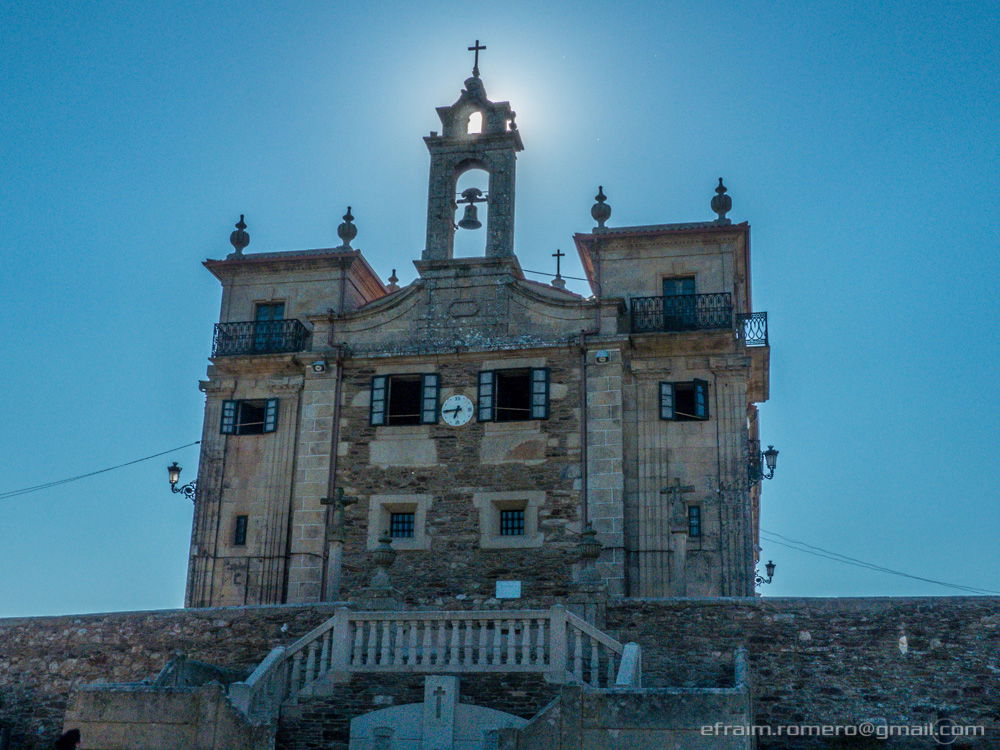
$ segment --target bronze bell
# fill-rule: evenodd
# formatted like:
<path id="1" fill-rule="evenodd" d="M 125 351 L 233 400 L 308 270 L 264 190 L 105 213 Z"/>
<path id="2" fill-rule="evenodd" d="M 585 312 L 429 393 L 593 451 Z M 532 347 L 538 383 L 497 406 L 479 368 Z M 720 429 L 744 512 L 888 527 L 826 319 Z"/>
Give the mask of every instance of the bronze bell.
<path id="1" fill-rule="evenodd" d="M 478 213 L 477 208 L 474 204 L 470 203 L 465 206 L 463 218 L 459 221 L 458 226 L 464 229 L 472 230 L 481 228 L 482 224 L 478 219 Z"/>

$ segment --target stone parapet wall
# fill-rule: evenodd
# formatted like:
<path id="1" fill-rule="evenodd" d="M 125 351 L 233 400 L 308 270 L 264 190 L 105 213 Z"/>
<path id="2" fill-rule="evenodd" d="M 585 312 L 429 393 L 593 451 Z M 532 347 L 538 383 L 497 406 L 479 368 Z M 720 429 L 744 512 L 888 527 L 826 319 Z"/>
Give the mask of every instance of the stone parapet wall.
<path id="1" fill-rule="evenodd" d="M 842 723 L 882 717 L 891 724 L 933 720 L 946 711 L 958 722 L 990 726 L 993 736 L 969 747 L 1000 747 L 997 730 L 1000 707 L 1000 598 L 943 597 L 937 598 L 799 599 L 711 599 L 613 600 L 608 604 L 606 632 L 622 641 L 635 641 L 643 647 L 644 684 L 648 687 L 730 687 L 733 683 L 733 649 L 748 646 L 757 722 L 770 725 Z M 206 663 L 245 668 L 255 666 L 275 645 L 287 645 L 333 614 L 333 604 L 152 611 L 0 620 L 0 721 L 13 725 L 11 748 L 47 748 L 61 727 L 70 688 L 95 681 L 124 682 L 153 678 L 177 649 Z M 761 741 L 761 747 L 795 748 L 786 737 L 778 744 Z M 804 747 L 836 747 L 815 739 L 799 743 Z M 449 598 L 444 607 L 464 608 L 470 603 Z M 544 607 L 552 603 L 519 601 L 517 607 Z M 463 682 L 463 695 L 471 696 L 473 687 Z"/>

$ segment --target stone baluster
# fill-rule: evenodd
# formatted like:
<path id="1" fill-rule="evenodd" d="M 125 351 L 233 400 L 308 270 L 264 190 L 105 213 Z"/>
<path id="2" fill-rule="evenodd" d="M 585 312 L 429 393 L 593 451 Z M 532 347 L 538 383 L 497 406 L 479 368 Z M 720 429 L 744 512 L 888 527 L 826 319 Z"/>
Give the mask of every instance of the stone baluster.
<path id="1" fill-rule="evenodd" d="M 616 655 L 614 651 L 607 649 L 607 661 L 606 684 L 607 687 L 613 687 L 615 684 L 617 676 L 616 667 Z"/>
<path id="2" fill-rule="evenodd" d="M 290 681 L 290 692 L 293 696 L 298 693 L 300 686 L 303 655 L 301 651 L 297 651 L 292 658 L 292 669 Z"/>
<path id="3" fill-rule="evenodd" d="M 583 646 L 582 631 L 577 628 L 573 628 L 574 636 L 573 675 L 577 683 L 583 683 Z"/>
<path id="4" fill-rule="evenodd" d="M 382 637 L 379 663 L 384 666 L 391 663 L 391 651 L 392 650 L 390 620 L 384 620 L 382 626 Z"/>
<path id="5" fill-rule="evenodd" d="M 489 629 L 487 626 L 487 621 L 484 620 L 479 622 L 479 643 L 478 654 L 476 660 L 476 665 L 484 666 L 489 664 L 489 654 L 488 650 L 489 638 Z"/>
<path id="6" fill-rule="evenodd" d="M 597 639 L 590 635 L 590 644 L 591 648 L 590 659 L 590 684 L 594 687 L 600 687 L 600 654 L 599 645 Z"/>
<path id="7" fill-rule="evenodd" d="M 516 664 L 516 644 L 517 646 L 516 623 L 513 619 L 506 622 L 507 630 L 507 655 L 506 662 L 508 665 L 512 665 Z"/>
<path id="8" fill-rule="evenodd" d="M 421 664 L 426 666 L 431 664 L 432 660 L 432 621 L 424 621 L 423 634 L 423 644 L 421 658 Z"/>
<path id="9" fill-rule="evenodd" d="M 408 645 L 406 665 L 415 665 L 417 661 L 418 625 L 418 621 L 409 621 Z"/>
<path id="10" fill-rule="evenodd" d="M 361 621 L 356 621 L 353 623 L 354 631 L 354 644 L 350 662 L 352 666 L 361 666 L 363 659 L 364 635 L 364 623 Z"/>
<path id="11" fill-rule="evenodd" d="M 405 640 L 405 622 L 399 619 L 396 623 L 393 652 L 392 653 L 392 665 L 404 664 L 405 648 L 404 650 Z"/>
<path id="12" fill-rule="evenodd" d="M 435 663 L 439 666 L 444 664 L 447 650 L 447 623 L 443 620 L 439 620 L 436 634 Z"/>
<path id="13" fill-rule="evenodd" d="M 475 621 L 471 620 L 467 620 L 465 626 L 465 637 L 463 655 L 463 665 L 470 666 L 474 665 L 475 633 Z"/>
<path id="14" fill-rule="evenodd" d="M 458 620 L 452 620 L 450 623 L 450 642 L 447 657 L 447 664 L 452 665 L 459 664 L 461 656 L 460 651 L 460 631 L 459 633 L 460 624 Z"/>
<path id="15" fill-rule="evenodd" d="M 493 620 L 494 630 L 492 649 L 492 663 L 494 666 L 498 666 L 502 663 L 501 658 L 502 630 L 502 622 L 499 620 Z"/>
<path id="16" fill-rule="evenodd" d="M 536 624 L 535 662 L 538 666 L 546 663 L 545 647 L 546 627 L 545 629 L 546 620 L 542 619 L 537 619 Z"/>
<path id="17" fill-rule="evenodd" d="M 332 630 L 327 630 L 322 637 L 317 677 L 323 675 L 329 669 L 330 657 L 330 649 L 332 634 Z"/>
<path id="18" fill-rule="evenodd" d="M 521 621 L 522 629 L 522 638 L 520 658 L 518 663 L 522 665 L 531 665 L 531 620 L 525 619 Z"/>
<path id="19" fill-rule="evenodd" d="M 367 641 L 366 666 L 373 667 L 376 661 L 377 635 L 377 622 L 371 619 L 367 624 Z"/>
<path id="20" fill-rule="evenodd" d="M 549 644 L 549 668 L 551 681 L 555 683 L 565 683 L 568 669 L 567 632 L 566 609 L 561 605 L 555 605 L 551 608 L 549 619 L 550 623 Z"/>
<path id="21" fill-rule="evenodd" d="M 305 678 L 304 683 L 307 684 L 313 680 L 315 676 L 318 646 L 317 642 L 314 639 L 308 646 L 305 670 Z"/>

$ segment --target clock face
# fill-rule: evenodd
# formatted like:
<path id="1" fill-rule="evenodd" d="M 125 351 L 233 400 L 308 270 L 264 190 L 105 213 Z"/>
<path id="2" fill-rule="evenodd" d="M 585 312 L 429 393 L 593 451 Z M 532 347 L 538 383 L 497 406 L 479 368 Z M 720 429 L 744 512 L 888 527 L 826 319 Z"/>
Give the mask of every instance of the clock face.
<path id="1" fill-rule="evenodd" d="M 473 403 L 467 396 L 461 395 L 454 395 L 445 400 L 442 406 L 441 411 L 442 418 L 445 423 L 452 426 L 460 426 L 469 422 L 473 415 Z"/>

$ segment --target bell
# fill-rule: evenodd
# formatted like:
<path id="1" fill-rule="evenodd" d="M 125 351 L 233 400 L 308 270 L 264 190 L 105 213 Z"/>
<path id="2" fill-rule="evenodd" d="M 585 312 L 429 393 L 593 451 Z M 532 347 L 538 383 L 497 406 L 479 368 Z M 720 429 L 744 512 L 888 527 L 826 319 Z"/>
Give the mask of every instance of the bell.
<path id="1" fill-rule="evenodd" d="M 458 224 L 458 226 L 464 229 L 472 230 L 481 228 L 482 224 L 478 219 L 476 206 L 470 203 L 465 206 L 464 214 L 462 219 Z"/>

